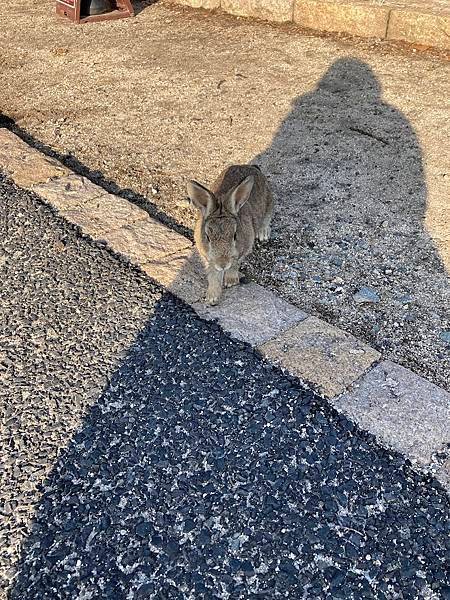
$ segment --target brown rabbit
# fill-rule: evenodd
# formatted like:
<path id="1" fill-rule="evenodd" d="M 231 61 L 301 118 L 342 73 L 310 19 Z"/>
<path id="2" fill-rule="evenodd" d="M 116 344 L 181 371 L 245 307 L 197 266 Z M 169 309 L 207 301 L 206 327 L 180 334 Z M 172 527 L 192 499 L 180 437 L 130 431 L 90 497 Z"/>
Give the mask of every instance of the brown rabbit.
<path id="1" fill-rule="evenodd" d="M 194 181 L 190 181 L 187 186 L 188 195 L 194 205 L 199 211 L 199 217 L 195 229 L 195 241 L 200 254 L 207 264 L 208 280 L 206 302 L 214 306 L 220 298 L 223 286 L 230 287 L 238 284 L 240 279 L 239 267 L 243 259 L 251 253 L 256 238 L 262 241 L 268 240 L 270 236 L 270 225 L 273 209 L 273 197 L 266 178 L 257 166 L 243 165 L 234 165 L 227 168 L 219 177 L 214 184 L 211 191 Z"/>

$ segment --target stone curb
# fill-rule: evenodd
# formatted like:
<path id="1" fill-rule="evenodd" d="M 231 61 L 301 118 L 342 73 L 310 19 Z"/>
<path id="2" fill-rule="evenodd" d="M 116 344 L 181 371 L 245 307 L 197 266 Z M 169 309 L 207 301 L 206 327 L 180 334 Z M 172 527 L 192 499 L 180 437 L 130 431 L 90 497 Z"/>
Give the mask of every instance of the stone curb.
<path id="1" fill-rule="evenodd" d="M 363 37 L 375 38 L 406 42 L 415 45 L 446 50 L 450 50 L 450 7 L 440 0 L 170 0 L 176 4 L 210 10 L 220 9 L 227 13 L 240 17 L 252 17 L 276 23 L 295 23 L 306 28 L 323 32 L 343 33 Z"/>
<path id="2" fill-rule="evenodd" d="M 32 148 L 7 129 L 0 129 L 0 167 L 16 184 L 37 194 L 62 216 L 94 240 L 105 242 L 112 250 L 125 256 L 157 282 L 189 304 L 204 319 L 214 319 L 233 337 L 250 344 L 268 360 L 301 380 L 364 429 L 375 435 L 381 443 L 403 453 L 418 467 L 432 472 L 450 492 L 450 394 L 410 371 L 389 361 L 382 361 L 380 353 L 355 337 L 291 305 L 260 285 L 252 283 L 226 290 L 220 304 L 215 307 L 206 306 L 202 301 L 206 286 L 204 270 L 200 259 L 191 241 L 150 217 L 147 212 L 120 197 L 113 195 Z"/>

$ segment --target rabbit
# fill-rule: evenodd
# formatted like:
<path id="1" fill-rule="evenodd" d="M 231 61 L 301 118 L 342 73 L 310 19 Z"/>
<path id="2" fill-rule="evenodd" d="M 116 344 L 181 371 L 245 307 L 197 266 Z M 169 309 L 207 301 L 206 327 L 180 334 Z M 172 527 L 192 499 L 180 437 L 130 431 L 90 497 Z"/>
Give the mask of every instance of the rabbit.
<path id="1" fill-rule="evenodd" d="M 270 238 L 271 224 L 274 202 L 267 179 L 257 166 L 247 165 L 232 165 L 223 171 L 210 190 L 193 180 L 187 183 L 187 193 L 192 203 L 199 211 L 194 236 L 199 253 L 207 265 L 208 286 L 206 301 L 209 305 L 216 305 L 221 297 L 223 286 L 230 287 L 239 284 L 240 278 L 239 268 L 243 260 L 251 253 L 255 240 L 266 241 Z"/>

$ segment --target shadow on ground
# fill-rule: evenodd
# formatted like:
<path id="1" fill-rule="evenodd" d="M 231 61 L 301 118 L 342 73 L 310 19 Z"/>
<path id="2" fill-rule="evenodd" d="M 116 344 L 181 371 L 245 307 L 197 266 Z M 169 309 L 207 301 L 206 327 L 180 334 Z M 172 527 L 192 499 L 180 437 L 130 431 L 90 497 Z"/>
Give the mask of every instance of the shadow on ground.
<path id="1" fill-rule="evenodd" d="M 154 4 L 155 4 L 160 0 L 132 0 L 132 3 L 135 15 L 136 16 L 143 11 Z"/>
<path id="2" fill-rule="evenodd" d="M 408 120 L 399 110 L 383 101 L 381 86 L 370 67 L 359 59 L 345 58 L 333 62 L 313 91 L 295 99 L 292 108 L 268 148 L 254 159 L 270 177 L 278 202 L 275 218 L 275 238 L 268 244 L 258 247 L 244 270 L 247 277 L 277 290 L 285 299 L 365 340 L 384 355 L 447 389 L 450 385 L 449 318 L 450 294 L 444 254 L 440 255 L 425 227 L 427 189 L 420 143 Z M 108 190 L 140 205 L 153 217 L 192 239 L 191 230 L 167 215 L 151 200 L 128 189 L 121 189 L 97 171 L 91 171 L 71 155 L 61 156 L 38 142 L 4 116 L 1 121 L 27 141 Z M 168 190 L 169 202 L 177 205 L 184 189 Z"/>
<path id="3" fill-rule="evenodd" d="M 281 290 L 285 296 L 306 310 L 337 323 L 358 336 L 363 337 L 386 355 L 446 387 L 450 384 L 450 363 L 445 331 L 449 329 L 450 290 L 444 262 L 425 226 L 427 203 L 427 188 L 421 148 L 414 130 L 401 112 L 382 100 L 380 83 L 372 70 L 366 63 L 354 58 L 342 58 L 333 63 L 313 91 L 294 100 L 291 110 L 276 133 L 269 148 L 254 159 L 270 177 L 278 203 L 275 221 L 275 240 L 268 246 L 260 249 L 248 268 L 250 276 Z"/>
<path id="4" fill-rule="evenodd" d="M 18 575 L 9 598 L 13 600 L 176 598 L 273 598 L 280 595 L 298 598 L 372 598 L 417 597 L 421 590 L 446 590 L 445 558 L 447 506 L 444 492 L 434 481 L 425 482 L 404 466 L 403 459 L 378 448 L 370 437 L 357 431 L 345 418 L 335 416 L 312 395 L 257 358 L 248 346 L 228 339 L 215 324 L 201 321 L 190 309 L 168 294 L 155 305 L 154 313 L 54 467 L 44 485 L 31 532 L 23 546 Z"/>

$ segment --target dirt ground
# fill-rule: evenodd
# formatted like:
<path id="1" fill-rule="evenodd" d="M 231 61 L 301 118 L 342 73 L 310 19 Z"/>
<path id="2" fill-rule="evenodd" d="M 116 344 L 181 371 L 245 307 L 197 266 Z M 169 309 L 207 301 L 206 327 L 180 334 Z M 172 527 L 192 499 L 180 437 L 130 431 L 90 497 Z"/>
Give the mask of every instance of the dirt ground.
<path id="1" fill-rule="evenodd" d="M 256 162 L 268 174 L 277 198 L 273 241 L 258 247 L 246 267 L 246 276 L 279 291 L 286 299 L 362 338 L 391 358 L 450 389 L 450 290 L 448 280 L 450 262 L 449 137 L 449 65 L 439 53 L 423 53 L 380 42 L 321 37 L 287 26 L 282 27 L 177 7 L 166 3 L 137 3 L 137 17 L 115 22 L 78 26 L 55 18 L 53 0 L 3 1 L 0 17 L 0 65 L 1 69 L 0 106 L 4 124 L 11 118 L 22 132 L 82 172 L 148 207 L 148 211 L 185 230 L 191 230 L 195 214 L 185 203 L 185 179 L 193 177 L 208 185 L 228 162 Z"/>

